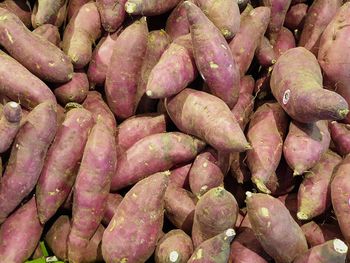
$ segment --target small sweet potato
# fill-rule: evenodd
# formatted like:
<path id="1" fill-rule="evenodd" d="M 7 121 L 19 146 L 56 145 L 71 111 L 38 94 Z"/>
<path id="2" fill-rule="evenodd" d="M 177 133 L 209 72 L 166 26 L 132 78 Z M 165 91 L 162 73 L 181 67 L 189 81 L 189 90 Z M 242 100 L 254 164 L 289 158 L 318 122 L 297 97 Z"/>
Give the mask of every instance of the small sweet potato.
<path id="1" fill-rule="evenodd" d="M 298 224 L 300 227 L 303 223 L 302 221 L 298 219 L 297 215 L 298 207 L 297 193 L 293 192 L 278 197 L 278 198 L 286 207 L 293 218 Z"/>
<path id="2" fill-rule="evenodd" d="M 322 75 L 320 67 L 314 55 L 309 51 L 302 47 L 290 49 L 281 55 L 274 66 L 271 76 L 271 89 L 274 96 L 283 108 L 294 120 L 305 123 L 315 122 L 319 120 L 335 120 L 342 119 L 349 113 L 348 105 L 344 98 L 338 94 L 332 91 L 323 88 L 322 83 Z"/>
<path id="3" fill-rule="evenodd" d="M 91 1 L 89 0 L 70 0 L 68 1 L 67 14 L 67 21 L 69 21 L 78 10 L 85 4 Z"/>
<path id="4" fill-rule="evenodd" d="M 32 24 L 31 23 L 31 7 L 27 0 L 5 0 L 0 3 L 0 7 L 8 10 L 18 16 L 19 18 L 27 28 L 30 28 Z"/>
<path id="5" fill-rule="evenodd" d="M 250 75 L 245 75 L 247 76 L 243 76 L 240 81 L 240 93 L 244 93 L 253 94 L 255 85 L 255 79 Z"/>
<path id="6" fill-rule="evenodd" d="M 143 178 L 155 173 L 169 169 L 175 165 L 193 160 L 201 150 L 203 150 L 205 143 L 191 136 L 178 132 L 169 132 L 167 133 L 159 133 L 150 135 L 140 140 L 134 144 L 119 158 L 116 172 L 112 177 L 111 191 L 114 191 L 135 183 Z"/>
<path id="7" fill-rule="evenodd" d="M 158 242 L 157 247 L 155 251 L 155 263 L 169 263 L 173 262 L 180 263 L 187 263 L 188 259 L 189 259 L 193 252 L 193 246 L 191 238 L 184 232 L 182 230 L 176 229 L 177 230 L 172 230 L 164 235 Z"/>
<path id="8" fill-rule="evenodd" d="M 37 216 L 37 210 L 35 200 L 35 198 L 31 198 L 27 203 L 20 207 L 10 216 L 4 221 L 0 228 L 0 253 L 2 262 L 21 263 L 25 262 L 33 253 L 40 239 L 43 230 L 43 226 L 40 223 Z"/>
<path id="9" fill-rule="evenodd" d="M 283 153 L 289 166 L 293 169 L 295 175 L 300 175 L 307 171 L 318 163 L 322 155 L 326 152 L 329 147 L 330 143 L 330 134 L 328 130 L 327 123 L 326 121 L 319 121 L 315 123 L 307 124 L 299 123 L 293 120 L 290 124 L 288 133 L 283 146 Z"/>
<path id="10" fill-rule="evenodd" d="M 103 234 L 102 245 L 102 251 L 104 260 L 108 263 L 117 261 L 124 262 L 145 262 L 151 256 L 155 249 L 157 241 L 163 226 L 164 211 L 164 197 L 168 182 L 169 172 L 161 172 L 153 175 L 138 182 L 124 197 L 110 223 Z"/>
<path id="11" fill-rule="evenodd" d="M 277 59 L 284 53 L 288 50 L 296 47 L 295 39 L 293 33 L 288 29 L 284 27 L 282 27 L 279 33 L 276 38 L 275 42 L 274 47 L 273 46 L 276 56 Z"/>
<path id="12" fill-rule="evenodd" d="M 72 79 L 73 67 L 69 59 L 62 51 L 47 40 L 42 38 L 29 30 L 16 15 L 5 9 L 0 8 L 0 15 L 1 19 L 0 30 L 0 43 L 7 51 L 10 55 L 35 75 L 44 81 L 53 82 L 65 82 Z"/>
<path id="13" fill-rule="evenodd" d="M 243 131 L 248 123 L 249 123 L 252 112 L 253 114 L 254 104 L 254 96 L 248 93 L 243 93 L 241 92 L 237 103 L 233 108 L 231 111 L 235 119 Z"/>
<path id="14" fill-rule="evenodd" d="M 0 153 L 2 153 L 6 151 L 11 145 L 20 127 L 20 123 L 22 118 L 22 113 L 21 106 L 15 102 L 9 102 L 4 105 L 0 119 Z"/>
<path id="15" fill-rule="evenodd" d="M 189 172 L 191 168 L 192 164 L 192 163 L 185 165 L 175 168 L 169 172 L 171 172 L 171 173 L 169 177 L 169 186 L 172 185 L 182 188 L 187 189 L 189 189 Z"/>
<path id="16" fill-rule="evenodd" d="M 332 141 L 334 142 L 336 149 L 338 153 L 344 156 L 350 153 L 350 125 L 348 124 L 342 124 L 335 121 L 334 121 L 329 124 L 329 125 Z"/>
<path id="17" fill-rule="evenodd" d="M 89 263 L 104 262 L 104 260 L 102 254 L 102 247 L 101 249 L 102 243 L 102 238 L 105 231 L 105 228 L 101 225 L 99 225 L 99 226 L 94 234 L 90 240 L 83 254 L 83 262 Z"/>
<path id="18" fill-rule="evenodd" d="M 222 187 L 218 187 L 210 190 L 201 197 L 198 202 L 195 209 L 194 219 L 192 231 L 192 237 L 193 243 L 196 248 L 203 242 L 211 238 L 225 230 L 225 229 L 234 227 L 237 219 L 239 210 L 237 202 L 235 198 L 231 193 L 227 191 Z"/>
<path id="19" fill-rule="evenodd" d="M 230 167 L 230 175 L 240 184 L 242 184 L 248 182 L 251 178 L 251 174 L 246 163 L 246 153 L 232 153 L 230 157 L 231 164 Z"/>
<path id="20" fill-rule="evenodd" d="M 25 122 L 21 127 L 17 134 L 5 172 L 1 179 L 0 190 L 0 225 L 5 219 L 34 188 L 36 184 L 44 164 L 46 154 L 49 146 L 55 135 L 57 128 L 57 118 L 55 105 L 49 102 L 44 102 L 35 107 L 28 115 Z"/>
<path id="21" fill-rule="evenodd" d="M 37 0 L 34 7 L 31 18 L 32 24 L 34 28 L 36 28 L 45 24 L 54 24 L 57 18 L 57 14 L 58 14 L 60 9 L 65 5 L 67 1 L 65 0 Z"/>
<path id="22" fill-rule="evenodd" d="M 114 45 L 113 53 L 111 58 L 106 77 L 105 90 L 108 104 L 114 114 L 120 119 L 125 119 L 133 115 L 136 109 L 136 94 L 138 81 L 142 66 L 143 61 L 147 47 L 147 42 L 148 30 L 146 20 L 145 18 L 141 18 L 140 20 L 133 23 L 124 30 L 117 39 Z"/>
<path id="23" fill-rule="evenodd" d="M 45 24 L 36 28 L 33 32 L 47 40 L 56 46 L 59 46 L 61 39 L 58 27 L 50 24 Z"/>
<path id="24" fill-rule="evenodd" d="M 92 46 L 94 42 L 98 39 L 101 34 L 101 25 L 100 16 L 95 2 L 89 2 L 81 7 L 75 14 L 69 22 L 64 32 L 62 42 L 62 48 L 65 53 L 69 56 L 73 64 L 75 69 L 80 69 L 86 66 L 90 61 L 92 57 Z"/>
<path id="25" fill-rule="evenodd" d="M 150 16 L 159 15 L 165 13 L 170 10 L 177 5 L 180 1 L 181 0 L 161 0 L 163 1 L 155 0 L 128 0 L 125 5 L 125 9 L 128 14 L 135 15 L 141 15 Z"/>
<path id="26" fill-rule="evenodd" d="M 91 115 L 87 110 L 78 108 L 70 110 L 67 114 L 64 121 L 58 129 L 55 139 L 49 150 L 45 163 L 36 187 L 36 201 L 37 201 L 39 217 L 41 222 L 44 223 L 53 216 L 68 196 L 71 190 L 75 180 L 77 166 L 83 155 L 84 148 L 86 143 L 89 132 L 93 125 L 93 120 Z"/>
<path id="27" fill-rule="evenodd" d="M 190 33 L 190 26 L 188 22 L 186 9 L 185 6 L 182 1 L 173 10 L 168 17 L 166 23 L 165 30 L 168 34 L 173 40 L 181 36 L 186 35 Z"/>
<path id="28" fill-rule="evenodd" d="M 166 107 L 168 114 L 179 130 L 202 139 L 219 151 L 227 152 L 244 151 L 251 148 L 250 147 L 241 129 L 235 120 L 229 108 L 223 101 L 216 97 L 205 92 L 193 90 L 187 88 L 174 97 L 166 99 Z"/>
<path id="29" fill-rule="evenodd" d="M 273 65 L 277 60 L 277 56 L 274 50 L 274 48 L 267 37 L 263 36 L 257 47 L 255 51 L 255 55 L 259 63 L 262 67 L 269 67 Z"/>
<path id="30" fill-rule="evenodd" d="M 290 214 L 288 210 L 281 201 L 267 194 L 253 194 L 247 191 L 247 198 L 246 200 L 248 216 L 253 230 L 265 251 L 277 262 L 291 263 L 298 256 L 306 252 L 308 248 L 305 237 L 301 229 Z M 284 231 L 288 228 L 288 232 Z"/>
<path id="31" fill-rule="evenodd" d="M 115 32 L 122 24 L 125 18 L 125 9 L 124 7 L 127 0 L 97 0 L 96 3 L 98 9 L 100 14 L 101 19 L 101 23 L 105 31 L 110 32 Z"/>
<path id="32" fill-rule="evenodd" d="M 304 24 L 305 18 L 307 14 L 309 8 L 307 4 L 303 3 L 297 3 L 299 4 L 292 5 L 286 15 L 284 23 L 284 26 L 291 30 L 291 31 L 298 30 L 302 29 Z"/>
<path id="33" fill-rule="evenodd" d="M 206 16 L 199 7 L 189 1 L 185 1 L 184 4 L 186 8 L 192 39 L 195 61 L 198 69 L 202 77 L 208 86 L 209 89 L 212 94 L 220 98 L 231 108 L 238 102 L 240 79 L 238 66 L 232 55 L 229 47 L 225 39 L 219 30 Z"/>
<path id="34" fill-rule="evenodd" d="M 113 217 L 119 205 L 123 198 L 121 195 L 117 194 L 109 193 L 107 198 L 105 210 L 102 222 L 105 226 L 108 226 L 109 223 Z"/>
<path id="35" fill-rule="evenodd" d="M 236 234 L 233 228 L 229 228 L 223 232 L 205 241 L 198 246 L 193 253 L 191 257 L 188 261 L 188 263 L 227 263 L 230 255 L 230 245 Z"/>

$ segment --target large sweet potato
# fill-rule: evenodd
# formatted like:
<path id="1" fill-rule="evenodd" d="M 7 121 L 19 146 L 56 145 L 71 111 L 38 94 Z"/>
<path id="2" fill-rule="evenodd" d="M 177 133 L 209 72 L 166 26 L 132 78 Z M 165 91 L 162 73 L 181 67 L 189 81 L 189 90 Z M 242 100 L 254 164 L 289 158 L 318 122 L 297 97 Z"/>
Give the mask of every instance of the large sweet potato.
<path id="1" fill-rule="evenodd" d="M 342 124 L 335 121 L 334 121 L 329 124 L 329 126 L 332 140 L 335 144 L 336 150 L 339 154 L 344 155 L 344 156 L 350 153 L 350 125 L 348 124 Z"/>
<path id="2" fill-rule="evenodd" d="M 0 3 L 0 7 L 8 10 L 17 15 L 26 27 L 29 28 L 31 27 L 31 7 L 26 0 L 5 0 Z"/>
<path id="3" fill-rule="evenodd" d="M 160 0 L 128 0 L 125 5 L 125 8 L 126 12 L 132 15 L 143 15 L 148 16 L 159 15 L 164 13 L 170 10 L 177 5 L 180 1 L 181 0 L 164 0 L 158 1 Z"/>
<path id="4" fill-rule="evenodd" d="M 45 24 L 54 24 L 57 18 L 57 14 L 58 14 L 60 9 L 65 5 L 67 1 L 65 0 L 37 0 L 34 7 L 31 18 L 33 27 L 35 28 L 41 26 Z"/>
<path id="5" fill-rule="evenodd" d="M 68 6 L 67 9 L 67 21 L 69 21 L 78 10 L 85 4 L 91 1 L 89 0 L 69 0 Z"/>
<path id="6" fill-rule="evenodd" d="M 38 27 L 32 32 L 44 38 L 56 46 L 59 46 L 61 39 L 58 27 L 50 24 L 45 24 L 43 25 Z"/>
<path id="7" fill-rule="evenodd" d="M 307 4 L 303 3 L 297 3 L 299 4 L 292 5 L 286 15 L 284 23 L 284 26 L 293 31 L 302 29 L 309 6 Z"/>
<path id="8" fill-rule="evenodd" d="M 97 6 L 100 14 L 101 19 L 101 23 L 104 29 L 108 32 L 113 32 L 117 30 L 122 24 L 125 18 L 125 11 L 124 6 L 127 0 L 97 0 L 96 3 Z"/>
<path id="9" fill-rule="evenodd" d="M 168 34 L 173 40 L 181 36 L 186 35 L 190 33 L 190 26 L 187 19 L 187 14 L 185 6 L 182 1 L 180 2 L 177 7 L 173 9 L 173 10 L 168 17 L 166 23 L 165 30 Z"/>

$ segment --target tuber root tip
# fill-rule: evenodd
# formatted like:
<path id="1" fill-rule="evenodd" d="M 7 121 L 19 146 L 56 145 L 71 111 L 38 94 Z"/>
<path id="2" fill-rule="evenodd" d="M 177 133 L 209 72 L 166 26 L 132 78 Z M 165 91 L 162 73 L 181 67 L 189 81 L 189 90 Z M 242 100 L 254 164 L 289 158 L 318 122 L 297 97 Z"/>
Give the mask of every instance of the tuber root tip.
<path id="1" fill-rule="evenodd" d="M 125 11 L 130 14 L 134 13 L 136 10 L 136 4 L 134 3 L 127 2 L 125 5 Z"/>
<path id="2" fill-rule="evenodd" d="M 307 216 L 308 215 L 302 212 L 298 212 L 297 214 L 297 218 L 300 220 L 307 220 L 310 218 Z"/>
<path id="3" fill-rule="evenodd" d="M 334 239 L 333 242 L 333 246 L 335 251 L 341 254 L 346 254 L 348 250 L 348 247 L 342 240 L 338 239 Z"/>
<path id="4" fill-rule="evenodd" d="M 178 261 L 179 257 L 179 253 L 176 251 L 171 251 L 169 255 L 169 260 L 170 262 L 174 262 L 174 263 Z"/>

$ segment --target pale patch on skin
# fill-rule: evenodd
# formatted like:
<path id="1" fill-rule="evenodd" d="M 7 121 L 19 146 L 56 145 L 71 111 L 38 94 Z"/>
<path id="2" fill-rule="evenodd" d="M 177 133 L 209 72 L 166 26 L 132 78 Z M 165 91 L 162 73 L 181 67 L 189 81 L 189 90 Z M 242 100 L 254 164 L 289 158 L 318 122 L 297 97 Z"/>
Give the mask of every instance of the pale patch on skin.
<path id="1" fill-rule="evenodd" d="M 179 259 L 179 255 L 177 251 L 172 251 L 171 253 L 170 251 L 169 258 L 170 262 L 175 262 Z"/>
<path id="2" fill-rule="evenodd" d="M 8 38 L 12 45 L 14 43 L 13 39 L 11 35 L 8 30 L 9 29 L 5 29 L 6 33 L 6 34 Z"/>
<path id="3" fill-rule="evenodd" d="M 195 257 L 195 259 L 201 259 L 203 256 L 203 249 L 199 249 L 196 254 Z"/>
<path id="4" fill-rule="evenodd" d="M 211 61 L 210 63 L 209 61 L 210 68 L 212 69 L 216 69 L 220 67 L 215 63 Z"/>
<path id="5" fill-rule="evenodd" d="M 266 207 L 262 207 L 260 210 L 260 214 L 264 217 L 269 217 L 269 211 Z"/>

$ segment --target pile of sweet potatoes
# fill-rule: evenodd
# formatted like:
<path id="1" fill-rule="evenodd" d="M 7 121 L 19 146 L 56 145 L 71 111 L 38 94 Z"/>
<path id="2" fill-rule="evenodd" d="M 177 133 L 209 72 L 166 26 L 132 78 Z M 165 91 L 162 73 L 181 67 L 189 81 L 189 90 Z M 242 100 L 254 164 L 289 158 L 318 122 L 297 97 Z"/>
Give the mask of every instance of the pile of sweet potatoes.
<path id="1" fill-rule="evenodd" d="M 340 0 L 25 0 L 5 0 L 0 3 L 0 262 L 141 263 L 145 262 L 168 263 L 350 263 L 350 113 L 350 1 Z"/>

